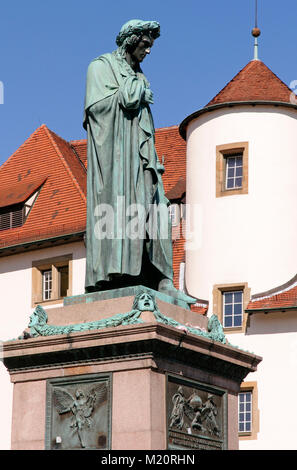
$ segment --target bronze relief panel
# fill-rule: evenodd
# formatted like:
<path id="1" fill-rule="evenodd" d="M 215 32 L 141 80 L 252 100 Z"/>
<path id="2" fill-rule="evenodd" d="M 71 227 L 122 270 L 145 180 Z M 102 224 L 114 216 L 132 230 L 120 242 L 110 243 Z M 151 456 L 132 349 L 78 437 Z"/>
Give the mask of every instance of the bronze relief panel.
<path id="1" fill-rule="evenodd" d="M 47 384 L 46 436 L 46 448 L 49 449 L 110 449 L 111 394 L 111 377 L 108 375 L 88 375 L 49 380 Z"/>
<path id="2" fill-rule="evenodd" d="M 167 447 L 170 449 L 199 449 L 214 450 L 227 449 L 227 391 L 216 387 L 210 386 L 178 377 L 167 375 Z"/>

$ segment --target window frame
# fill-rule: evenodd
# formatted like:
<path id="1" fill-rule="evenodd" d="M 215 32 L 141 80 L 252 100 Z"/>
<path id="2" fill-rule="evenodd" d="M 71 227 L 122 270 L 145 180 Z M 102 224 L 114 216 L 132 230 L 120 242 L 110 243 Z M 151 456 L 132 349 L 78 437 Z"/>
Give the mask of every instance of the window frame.
<path id="1" fill-rule="evenodd" d="M 252 407 L 253 403 L 253 394 L 252 390 L 241 390 L 238 395 L 238 430 L 239 434 L 243 434 L 244 435 L 252 433 L 253 419 Z M 241 430 L 240 427 L 241 423 L 245 429 Z M 241 401 L 241 396 L 245 397 L 245 399 Z M 251 415 L 249 419 L 247 419 L 247 414 Z M 241 420 L 239 415 L 243 415 L 243 419 Z M 250 429 L 246 429 L 247 425 L 249 425 Z M 247 405 L 250 405 L 249 410 L 247 409 Z M 249 400 L 246 399 L 247 396 L 249 396 Z M 243 406 L 243 409 L 241 409 L 241 406 Z"/>
<path id="2" fill-rule="evenodd" d="M 241 333 L 246 331 L 248 315 L 245 311 L 250 300 L 251 294 L 251 290 L 249 287 L 247 282 L 243 282 L 241 283 L 221 284 L 213 286 L 213 313 L 217 315 L 219 320 L 223 326 L 224 332 L 228 333 Z M 242 300 L 242 322 L 241 326 L 237 326 L 225 327 L 224 322 L 223 313 L 224 315 L 223 306 L 223 293 L 234 292 L 237 291 L 243 291 Z"/>
<path id="3" fill-rule="evenodd" d="M 235 143 L 225 144 L 216 146 L 216 197 L 220 197 L 243 194 L 248 194 L 248 164 L 249 142 L 237 142 Z M 227 167 L 227 158 L 234 156 L 238 156 L 240 153 L 242 156 L 242 184 L 240 187 L 228 188 L 226 187 Z"/>
<path id="4" fill-rule="evenodd" d="M 229 154 L 224 155 L 225 161 L 225 190 L 227 191 L 240 189 L 242 188 L 243 176 L 243 154 L 241 153 L 237 153 L 235 154 Z M 228 175 L 229 169 L 230 171 L 233 167 L 228 166 L 230 158 L 235 158 L 235 162 L 234 169 L 235 173 L 238 168 L 242 168 L 242 170 L 241 175 L 236 177 L 236 175 L 235 175 L 231 177 Z M 234 184 L 232 187 L 228 187 L 228 180 L 232 180 L 230 179 L 234 180 Z M 241 184 L 237 187 L 235 182 L 237 178 L 241 178 Z M 237 166 L 237 159 L 241 157 L 241 164 Z"/>
<path id="5" fill-rule="evenodd" d="M 73 274 L 72 263 L 72 254 L 68 254 L 56 257 L 33 261 L 32 264 L 32 307 L 36 307 L 36 304 L 43 305 L 48 305 L 60 303 L 62 302 L 64 297 L 61 296 L 60 287 L 60 279 L 59 268 L 66 266 L 68 266 L 68 283 L 67 296 L 72 296 L 72 278 Z M 52 274 L 52 282 L 51 299 L 44 299 L 43 273 L 50 270 Z"/>
<path id="6" fill-rule="evenodd" d="M 53 290 L 52 287 L 53 279 L 52 273 L 52 269 L 45 269 L 47 270 L 42 270 L 42 300 L 44 301 L 51 300 L 51 295 Z M 47 278 L 46 274 L 50 274 L 50 278 Z"/>
<path id="7" fill-rule="evenodd" d="M 239 424 L 238 427 L 238 432 L 239 440 L 256 440 L 259 432 L 259 420 L 258 397 L 258 389 L 257 382 L 242 382 L 240 386 L 238 397 L 238 424 L 239 422 L 239 394 L 244 393 L 251 392 L 252 401 L 251 412 L 251 431 L 239 431 Z"/>
<path id="8" fill-rule="evenodd" d="M 244 292 L 243 289 L 236 289 L 229 291 L 231 290 L 222 291 L 222 299 L 223 303 L 222 308 L 222 313 L 223 327 L 226 328 L 234 328 L 241 327 L 243 322 L 243 296 Z M 235 312 L 235 305 L 239 305 L 240 303 L 241 307 L 241 311 L 240 315 L 241 321 L 240 325 L 235 325 L 235 317 L 239 316 L 239 314 Z M 226 305 L 230 305 L 232 306 L 231 311 L 232 309 L 231 315 L 227 315 L 225 309 Z M 231 317 L 231 321 L 232 325 L 230 326 L 226 326 L 226 316 Z M 237 293 L 241 293 L 241 301 L 236 303 L 235 296 Z M 232 295 L 232 302 L 226 302 L 226 296 L 228 295 Z"/>
<path id="9" fill-rule="evenodd" d="M 169 214 L 170 221 L 173 228 L 174 227 L 179 226 L 180 222 L 181 215 L 180 214 L 180 205 L 174 202 L 168 206 Z"/>

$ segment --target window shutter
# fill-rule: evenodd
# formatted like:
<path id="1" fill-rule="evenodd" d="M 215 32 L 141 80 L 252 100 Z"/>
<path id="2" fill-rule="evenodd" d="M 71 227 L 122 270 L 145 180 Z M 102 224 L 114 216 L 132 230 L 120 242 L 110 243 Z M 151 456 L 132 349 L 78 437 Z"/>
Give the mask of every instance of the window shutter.
<path id="1" fill-rule="evenodd" d="M 0 215 L 0 230 L 5 230 L 10 228 L 10 221 L 11 219 L 10 212 L 6 213 L 4 213 Z"/>
<path id="2" fill-rule="evenodd" d="M 5 230 L 22 226 L 24 222 L 24 207 L 23 205 L 21 205 L 16 206 L 11 206 L 9 211 L 8 208 L 4 208 L 0 213 L 0 230 Z"/>
<path id="3" fill-rule="evenodd" d="M 23 224 L 24 209 L 23 207 L 11 213 L 11 228 L 22 226 Z"/>

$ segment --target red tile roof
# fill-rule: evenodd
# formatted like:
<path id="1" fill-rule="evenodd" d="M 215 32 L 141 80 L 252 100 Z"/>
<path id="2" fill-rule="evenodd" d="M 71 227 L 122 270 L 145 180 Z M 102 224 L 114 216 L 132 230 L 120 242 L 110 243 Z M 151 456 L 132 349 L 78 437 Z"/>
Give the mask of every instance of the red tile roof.
<path id="1" fill-rule="evenodd" d="M 58 153 L 64 160 L 70 171 L 79 191 L 81 191 L 83 195 L 85 201 L 86 195 L 86 169 L 81 160 L 73 150 L 70 144 L 53 132 L 48 129 Z"/>
<path id="2" fill-rule="evenodd" d="M 185 185 L 186 173 L 186 142 L 179 136 L 178 126 L 170 126 L 172 127 L 157 128 L 155 136 L 155 143 L 157 152 L 160 162 L 164 164 L 166 172 L 163 176 L 163 180 L 165 191 L 166 193 L 174 189 L 178 185 L 176 190 L 180 193 L 180 189 L 182 185 Z M 68 143 L 73 149 L 87 169 L 87 139 L 82 139 L 80 140 L 73 140 Z"/>
<path id="3" fill-rule="evenodd" d="M 156 130 L 155 143 L 157 152 L 160 162 L 164 164 L 165 168 L 165 172 L 163 176 L 163 180 L 165 192 L 166 193 L 176 186 L 180 179 L 186 180 L 186 143 L 179 134 L 178 126 L 168 127 L 160 128 Z"/>
<path id="4" fill-rule="evenodd" d="M 86 217 L 86 198 L 85 187 L 86 172 L 68 143 L 49 130 L 46 125 L 41 125 L 0 168 L 0 186 L 2 195 L 2 188 L 16 187 L 19 185 L 20 190 L 24 187 L 28 187 L 43 179 L 44 183 L 37 199 L 31 210 L 27 219 L 22 227 L 5 230 L 0 232 L 0 249 L 7 247 L 81 231 L 85 229 Z"/>
<path id="5" fill-rule="evenodd" d="M 260 294 L 253 296 L 251 301 L 249 303 L 246 310 L 252 313 L 254 311 L 284 310 L 293 308 L 297 308 L 297 274 L 293 279 L 286 284 L 265 293 Z"/>
<path id="6" fill-rule="evenodd" d="M 42 237 L 52 233 L 66 233 L 70 227 L 85 228 L 86 212 L 86 178 L 87 156 L 87 141 L 84 139 L 67 142 L 52 131 L 48 129 L 46 125 L 41 125 L 0 168 L 0 180 L 1 188 L 13 189 L 14 193 L 23 193 L 25 188 L 36 186 L 36 180 L 47 180 L 35 205 L 28 219 L 22 228 L 8 230 L 0 234 L 0 248 L 9 245 L 14 242 L 19 243 L 38 237 Z M 186 144 L 179 135 L 177 126 L 156 129 L 156 147 L 160 160 L 164 162 L 166 170 L 163 177 L 165 192 L 174 189 L 180 194 L 179 186 L 185 184 L 186 166 Z M 6 190 L 1 191 L 3 203 L 7 200 Z"/>
<path id="7" fill-rule="evenodd" d="M 169 200 L 183 199 L 186 193 L 186 181 L 185 179 L 181 177 L 173 187 L 167 191 L 166 196 Z"/>
<path id="8" fill-rule="evenodd" d="M 1 186 L 0 201 L 0 208 L 1 208 L 25 202 L 45 181 L 45 177 L 41 177 L 31 181 L 19 182 L 13 185 L 8 184 L 6 187 L 5 182 Z"/>
<path id="9" fill-rule="evenodd" d="M 290 103 L 290 97 L 293 91 L 283 82 L 260 60 L 252 60 L 206 105 L 206 107 L 214 104 L 242 101 L 272 101 Z"/>
<path id="10" fill-rule="evenodd" d="M 85 167 L 86 169 L 87 167 L 87 141 L 86 139 L 83 139 L 79 140 L 73 140 L 69 142 L 69 144 L 78 157 Z"/>

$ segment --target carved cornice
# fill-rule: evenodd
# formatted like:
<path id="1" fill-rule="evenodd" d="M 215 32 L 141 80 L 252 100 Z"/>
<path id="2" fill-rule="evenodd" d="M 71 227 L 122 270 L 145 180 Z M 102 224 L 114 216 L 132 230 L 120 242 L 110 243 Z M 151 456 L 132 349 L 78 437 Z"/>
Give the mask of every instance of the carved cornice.
<path id="1" fill-rule="evenodd" d="M 194 366 L 240 381 L 250 372 L 255 371 L 261 359 L 260 357 L 228 345 L 189 333 L 170 326 L 153 322 L 136 325 L 121 326 L 114 328 L 46 337 L 41 337 L 5 342 L 3 346 L 4 363 L 10 373 L 19 372 L 26 369 L 44 368 L 60 366 L 67 363 L 86 363 L 119 359 L 123 360 L 140 357 L 153 357 L 156 362 L 160 359 L 180 362 Z"/>

